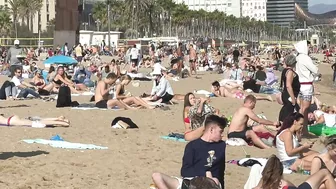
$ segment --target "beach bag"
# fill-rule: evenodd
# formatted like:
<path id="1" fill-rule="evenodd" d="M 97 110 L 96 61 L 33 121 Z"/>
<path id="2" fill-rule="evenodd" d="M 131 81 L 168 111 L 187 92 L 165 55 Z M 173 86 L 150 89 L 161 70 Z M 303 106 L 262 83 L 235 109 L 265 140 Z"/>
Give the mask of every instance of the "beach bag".
<path id="1" fill-rule="evenodd" d="M 117 124 L 117 126 L 122 128 L 124 129 L 135 128 L 139 128 L 130 118 L 124 117 L 117 117 L 112 121 L 111 126 L 111 127 L 115 127 Z"/>
<path id="2" fill-rule="evenodd" d="M 71 96 L 71 92 L 69 87 L 67 86 L 61 86 L 59 89 L 58 97 L 56 107 L 71 107 L 72 105 Z"/>

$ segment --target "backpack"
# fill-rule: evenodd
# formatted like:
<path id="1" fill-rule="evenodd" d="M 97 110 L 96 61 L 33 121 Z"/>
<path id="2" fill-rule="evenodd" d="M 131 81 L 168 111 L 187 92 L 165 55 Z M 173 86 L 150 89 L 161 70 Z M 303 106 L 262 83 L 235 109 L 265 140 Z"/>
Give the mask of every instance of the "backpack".
<path id="1" fill-rule="evenodd" d="M 71 107 L 72 105 L 71 96 L 71 92 L 69 87 L 67 86 L 61 86 L 59 89 L 58 97 L 56 107 Z"/>

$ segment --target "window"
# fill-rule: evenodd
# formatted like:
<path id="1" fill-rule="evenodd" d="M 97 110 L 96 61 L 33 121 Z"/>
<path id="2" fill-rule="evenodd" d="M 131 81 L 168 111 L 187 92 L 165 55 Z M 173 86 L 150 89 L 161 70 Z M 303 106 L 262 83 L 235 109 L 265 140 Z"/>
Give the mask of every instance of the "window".
<path id="1" fill-rule="evenodd" d="M 50 18 L 49 14 L 47 14 L 47 18 L 46 16 L 47 20 L 48 23 L 50 19 Z"/>
<path id="2" fill-rule="evenodd" d="M 230 3 L 228 3 L 228 7 L 231 7 L 232 4 Z"/>
<path id="3" fill-rule="evenodd" d="M 49 13 L 49 4 L 47 4 L 46 7 L 46 12 Z"/>

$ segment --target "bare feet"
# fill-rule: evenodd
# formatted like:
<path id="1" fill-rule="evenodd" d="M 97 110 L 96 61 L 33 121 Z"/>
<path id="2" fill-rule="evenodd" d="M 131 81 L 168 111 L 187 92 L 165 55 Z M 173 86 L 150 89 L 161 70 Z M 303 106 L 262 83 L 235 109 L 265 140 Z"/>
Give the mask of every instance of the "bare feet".
<path id="1" fill-rule="evenodd" d="M 267 96 L 267 100 L 269 100 L 271 102 L 273 102 L 273 98 L 269 95 Z"/>

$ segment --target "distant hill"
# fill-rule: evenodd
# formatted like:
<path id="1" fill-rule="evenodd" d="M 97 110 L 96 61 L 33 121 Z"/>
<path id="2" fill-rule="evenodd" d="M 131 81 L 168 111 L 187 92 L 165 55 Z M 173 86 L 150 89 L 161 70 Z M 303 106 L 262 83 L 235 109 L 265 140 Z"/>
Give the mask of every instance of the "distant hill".
<path id="1" fill-rule="evenodd" d="M 314 14 L 321 14 L 332 11 L 336 10 L 336 4 L 317 4 L 309 7 L 309 12 L 313 13 Z"/>

